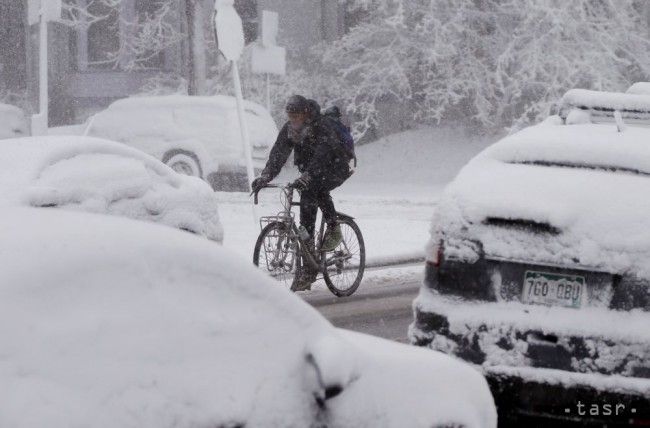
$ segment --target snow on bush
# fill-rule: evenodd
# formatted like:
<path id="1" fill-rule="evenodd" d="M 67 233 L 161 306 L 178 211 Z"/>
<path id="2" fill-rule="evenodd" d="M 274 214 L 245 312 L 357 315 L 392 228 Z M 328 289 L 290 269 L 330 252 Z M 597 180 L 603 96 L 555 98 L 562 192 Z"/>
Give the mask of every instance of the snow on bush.
<path id="1" fill-rule="evenodd" d="M 195 178 L 182 176 L 148 155 L 118 143 L 89 137 L 59 136 L 4 140 L 1 146 L 0 179 L 2 186 L 0 206 L 26 205 L 59 207 L 67 209 L 115 215 L 155 222 L 186 230 L 219 242 L 223 240 L 223 231 L 219 218 L 217 197 L 207 184 Z"/>
<path id="2" fill-rule="evenodd" d="M 417 123 L 449 120 L 494 129 L 509 127 L 519 128 L 547 116 L 553 103 L 568 89 L 579 87 L 601 90 L 624 90 L 631 82 L 650 75 L 650 58 L 640 53 L 650 50 L 646 23 L 641 12 L 642 2 L 630 0 L 615 1 L 500 0 L 488 2 L 437 0 L 414 1 L 398 0 L 351 0 L 346 2 L 351 28 L 340 40 L 325 43 L 313 51 L 313 60 L 301 58 L 302 67 L 285 79 L 295 92 L 302 91 L 324 103 L 339 102 L 354 120 L 354 128 L 358 137 L 377 126 L 379 121 L 398 118 L 401 127 L 412 127 Z"/>
<path id="3" fill-rule="evenodd" d="M 311 307 L 273 282 L 245 261 L 206 241 L 173 230 L 126 219 L 42 209 L 7 209 L 0 214 L 3 266 L 0 270 L 0 335 L 3 339 L 0 375 L 0 425 L 14 428 L 90 426 L 97 427 L 204 427 L 257 426 L 302 427 L 321 425 L 336 427 L 428 427 L 446 424 L 471 428 L 496 427 L 496 410 L 485 379 L 474 369 L 444 355 L 335 329 Z M 324 397 L 324 386 L 342 386 L 342 392 L 319 409 L 314 397 Z"/>

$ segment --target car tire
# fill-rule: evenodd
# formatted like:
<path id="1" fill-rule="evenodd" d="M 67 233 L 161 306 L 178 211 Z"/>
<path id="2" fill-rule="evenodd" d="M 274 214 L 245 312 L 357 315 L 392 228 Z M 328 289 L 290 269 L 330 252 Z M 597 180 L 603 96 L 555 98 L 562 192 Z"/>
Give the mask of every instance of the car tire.
<path id="1" fill-rule="evenodd" d="M 201 178 L 203 177 L 203 171 L 199 160 L 195 153 L 190 151 L 177 149 L 178 150 L 170 150 L 163 156 L 162 161 L 176 172 L 185 175 Z"/>

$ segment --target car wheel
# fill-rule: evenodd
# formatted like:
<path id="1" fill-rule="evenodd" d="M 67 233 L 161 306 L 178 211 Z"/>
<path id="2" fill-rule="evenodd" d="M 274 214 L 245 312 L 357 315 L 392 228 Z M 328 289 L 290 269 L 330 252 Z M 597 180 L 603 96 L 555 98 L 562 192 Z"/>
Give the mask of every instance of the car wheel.
<path id="1" fill-rule="evenodd" d="M 176 172 L 180 174 L 202 178 L 203 174 L 200 162 L 196 154 L 190 151 L 182 150 L 171 150 L 164 155 L 162 161 Z"/>

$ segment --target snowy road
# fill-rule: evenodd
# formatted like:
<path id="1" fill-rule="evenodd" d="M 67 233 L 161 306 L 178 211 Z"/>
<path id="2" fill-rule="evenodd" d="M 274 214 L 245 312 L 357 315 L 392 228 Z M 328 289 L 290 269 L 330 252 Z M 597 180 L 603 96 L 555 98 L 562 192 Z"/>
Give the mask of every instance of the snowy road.
<path id="1" fill-rule="evenodd" d="M 416 296 L 422 280 L 423 269 L 421 264 L 407 266 L 371 269 L 367 272 L 360 287 L 354 295 L 346 298 L 338 298 L 332 295 L 319 280 L 315 290 L 299 294 L 310 304 L 316 308 L 319 312 L 336 326 L 401 342 L 407 342 L 407 329 L 412 320 L 411 304 Z"/>

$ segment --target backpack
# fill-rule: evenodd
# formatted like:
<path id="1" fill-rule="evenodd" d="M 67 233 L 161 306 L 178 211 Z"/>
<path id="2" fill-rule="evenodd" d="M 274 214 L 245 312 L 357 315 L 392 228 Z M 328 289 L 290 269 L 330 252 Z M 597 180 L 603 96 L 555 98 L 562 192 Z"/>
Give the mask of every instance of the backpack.
<path id="1" fill-rule="evenodd" d="M 357 160 L 354 147 L 354 139 L 349 128 L 341 121 L 339 107 L 333 106 L 326 110 L 324 114 L 326 116 L 330 119 L 336 133 L 346 155 L 348 156 L 349 160 L 354 160 L 354 167 L 357 167 Z"/>

